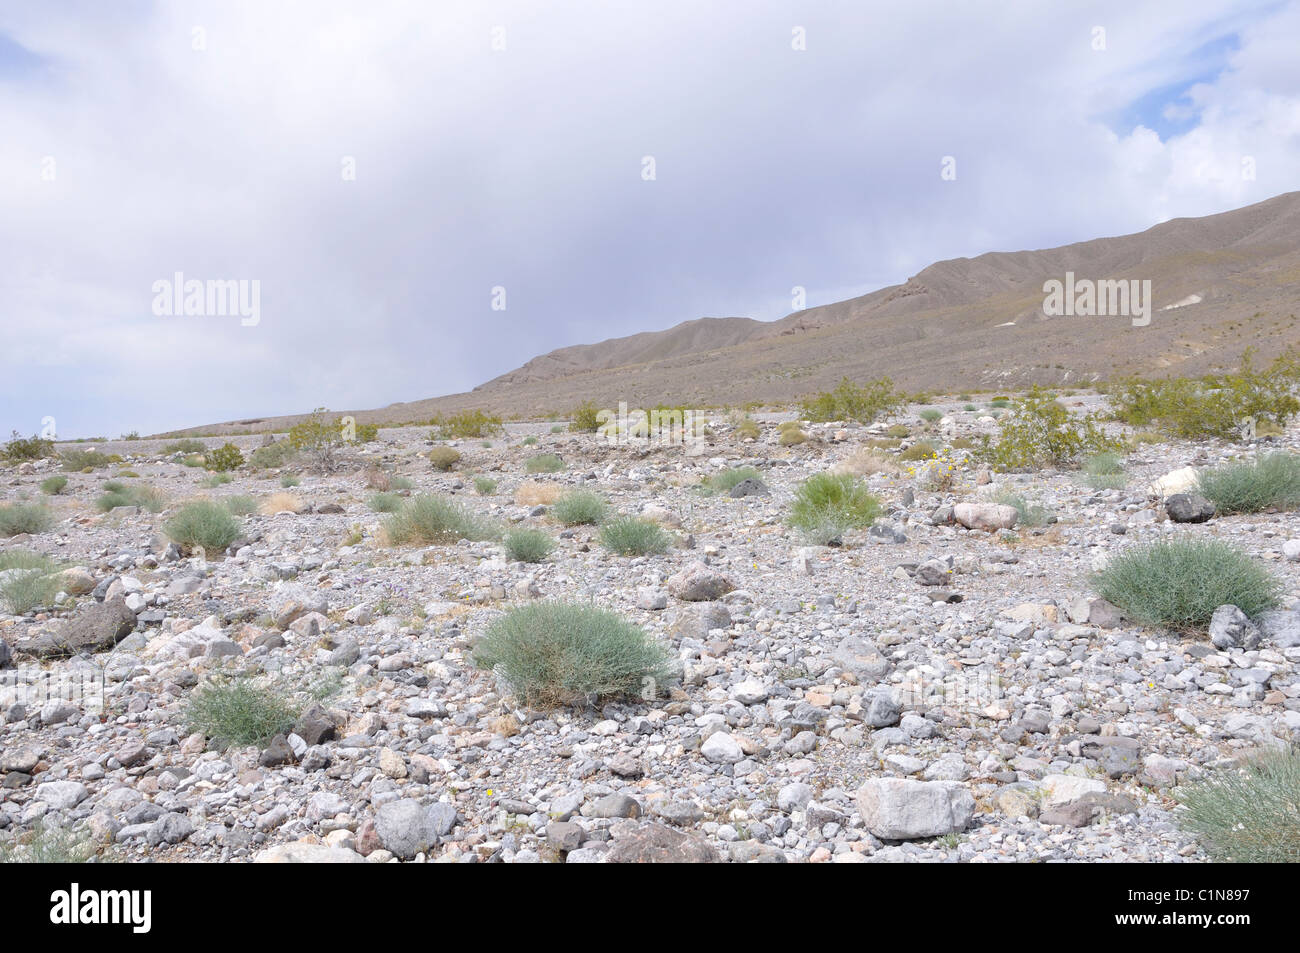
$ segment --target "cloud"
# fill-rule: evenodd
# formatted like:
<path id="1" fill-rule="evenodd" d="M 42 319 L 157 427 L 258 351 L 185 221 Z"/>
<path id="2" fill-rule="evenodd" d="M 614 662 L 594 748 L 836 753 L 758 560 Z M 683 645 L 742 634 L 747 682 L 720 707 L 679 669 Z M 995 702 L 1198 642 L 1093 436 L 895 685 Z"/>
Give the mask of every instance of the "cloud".
<path id="1" fill-rule="evenodd" d="M 797 284 L 815 305 L 899 281 L 938 258 L 1049 245 L 1142 229 L 1167 217 L 1218 212 L 1300 187 L 1300 83 L 1292 65 L 1300 4 L 1189 1 L 1170 8 L 1110 1 L 1081 14 L 1064 5 L 912 3 L 884 17 L 850 2 L 473 3 L 326 2 L 35 6 L 0 13 L 0 215 L 6 373 L 0 381 L 0 426 L 29 432 L 53 414 L 63 434 L 112 434 L 314 408 L 357 409 L 467 389 L 548 349 L 657 328 L 704 315 L 783 316 Z M 158 318 L 150 312 L 153 282 L 179 271 L 197 278 L 260 280 L 263 320 L 249 329 L 235 317 Z M 507 311 L 491 310 L 493 287 L 507 288 Z M 942 157 L 955 157 L 957 180 L 940 179 Z M 642 178 L 644 156 L 655 158 L 656 178 Z M 1105 28 L 1105 50 L 1093 49 L 1096 26 Z M 807 49 L 791 48 L 801 26 Z"/>

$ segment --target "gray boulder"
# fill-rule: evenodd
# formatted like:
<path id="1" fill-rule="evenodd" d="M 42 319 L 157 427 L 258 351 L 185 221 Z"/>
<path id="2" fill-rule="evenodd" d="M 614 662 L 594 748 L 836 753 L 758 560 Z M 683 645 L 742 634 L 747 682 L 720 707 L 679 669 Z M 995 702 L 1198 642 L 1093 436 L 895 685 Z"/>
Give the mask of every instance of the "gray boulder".
<path id="1" fill-rule="evenodd" d="M 950 781 L 922 781 L 898 778 L 876 778 L 868 781 L 856 791 L 856 805 L 866 827 L 874 836 L 886 840 L 903 840 L 939 836 L 963 831 L 971 821 L 975 808 L 974 797 L 962 783 Z"/>
<path id="2" fill-rule="evenodd" d="M 1209 625 L 1209 636 L 1212 644 L 1221 649 L 1238 647 L 1248 650 L 1253 650 L 1259 646 L 1261 635 L 1259 629 L 1240 608 L 1234 605 L 1222 605 L 1215 609 Z"/>
<path id="3" fill-rule="evenodd" d="M 1216 509 L 1213 503 L 1199 494 L 1185 493 L 1177 493 L 1168 497 L 1165 501 L 1165 507 L 1166 513 L 1172 521 L 1180 523 L 1203 523 L 1215 515 Z"/>

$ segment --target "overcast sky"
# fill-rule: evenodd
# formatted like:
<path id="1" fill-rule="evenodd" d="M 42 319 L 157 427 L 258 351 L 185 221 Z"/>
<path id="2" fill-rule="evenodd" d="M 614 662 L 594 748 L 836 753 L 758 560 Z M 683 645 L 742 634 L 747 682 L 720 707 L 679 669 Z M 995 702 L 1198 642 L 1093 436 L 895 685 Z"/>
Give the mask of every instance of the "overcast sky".
<path id="1" fill-rule="evenodd" d="M 1039 247 L 1140 230 L 1171 217 L 1217 213 L 1300 187 L 1300 2 L 838 2 L 834 0 L 419 2 L 0 2 L 0 434 L 34 432 L 54 416 L 60 437 L 149 432 L 247 416 L 363 408 L 466 390 L 545 351 L 716 315 L 776 319 L 791 311 L 791 287 L 804 286 L 811 307 L 901 281 L 936 259 Z M 155 281 L 185 279 L 259 281 L 261 319 L 253 326 L 236 315 L 157 316 Z M 942 178 L 944 156 L 954 157 L 956 179 Z M 505 288 L 505 311 L 492 308 L 496 287 Z"/>

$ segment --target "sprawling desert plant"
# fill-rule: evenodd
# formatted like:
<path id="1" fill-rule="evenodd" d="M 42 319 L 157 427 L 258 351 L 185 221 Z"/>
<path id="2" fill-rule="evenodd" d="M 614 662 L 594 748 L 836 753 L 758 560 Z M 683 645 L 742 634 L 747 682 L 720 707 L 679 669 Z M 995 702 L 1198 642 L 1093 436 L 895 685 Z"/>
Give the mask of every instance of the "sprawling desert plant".
<path id="1" fill-rule="evenodd" d="M 499 524 L 474 512 L 460 503 L 441 496 L 427 494 L 413 497 L 407 500 L 398 511 L 390 515 L 383 524 L 389 541 L 395 545 L 414 543 L 431 544 L 450 544 L 462 539 L 477 541 L 500 538 L 502 530 Z"/>
<path id="2" fill-rule="evenodd" d="M 471 655 L 480 668 L 495 670 L 526 706 L 544 708 L 619 697 L 651 695 L 671 676 L 668 650 L 623 617 L 595 606 L 542 602 L 512 608 L 494 621 Z"/>
<path id="3" fill-rule="evenodd" d="M 817 473 L 798 486 L 787 522 L 808 541 L 817 544 L 826 544 L 840 537 L 849 530 L 869 527 L 881 513 L 880 501 L 868 491 L 864 482 L 850 473 Z"/>
<path id="4" fill-rule="evenodd" d="M 1300 506 L 1300 456 L 1284 452 L 1275 452 L 1252 461 L 1227 464 L 1203 471 L 1198 476 L 1198 490 L 1215 505 L 1217 511 L 1222 514 L 1259 512 L 1268 509 L 1290 510 Z"/>
<path id="5" fill-rule="evenodd" d="M 1180 789 L 1175 793 L 1186 809 L 1179 814 L 1181 826 L 1196 834 L 1211 858 L 1219 862 L 1254 863 L 1300 863 L 1300 749 L 1290 747 L 1282 750 L 1259 752 L 1236 767 L 1220 770 L 1204 780 Z"/>

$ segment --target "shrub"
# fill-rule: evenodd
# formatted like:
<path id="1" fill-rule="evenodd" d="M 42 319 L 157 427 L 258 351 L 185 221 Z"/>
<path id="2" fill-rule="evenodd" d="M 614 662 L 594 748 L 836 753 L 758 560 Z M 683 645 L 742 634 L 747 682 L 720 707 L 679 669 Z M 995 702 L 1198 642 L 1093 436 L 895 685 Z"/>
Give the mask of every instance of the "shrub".
<path id="1" fill-rule="evenodd" d="M 356 444 L 364 444 L 377 440 L 379 427 L 375 424 L 367 423 L 355 423 L 353 426 L 352 442 Z"/>
<path id="2" fill-rule="evenodd" d="M 943 415 L 941 411 L 931 408 L 920 410 L 919 415 L 922 420 L 928 424 L 934 423 L 941 419 Z"/>
<path id="3" fill-rule="evenodd" d="M 1187 810 L 1180 815 L 1181 826 L 1197 835 L 1209 855 L 1217 862 L 1255 863 L 1300 863 L 1300 750 L 1293 746 L 1279 751 L 1260 752 L 1237 767 L 1221 771 L 1201 782 L 1179 789 L 1175 794 Z"/>
<path id="4" fill-rule="evenodd" d="M 561 485 L 556 483 L 547 483 L 527 482 L 519 486 L 514 493 L 514 500 L 517 505 L 525 506 L 552 505 L 565 491 Z"/>
<path id="5" fill-rule="evenodd" d="M 931 443 L 927 441 L 917 441 L 900 452 L 899 459 L 909 462 L 913 462 L 928 459 L 934 456 L 936 452 L 935 446 Z"/>
<path id="6" fill-rule="evenodd" d="M 986 441 L 980 453 L 1001 470 L 1049 465 L 1062 466 L 1073 462 L 1087 454 L 1119 449 L 1120 443 L 1104 434 L 1095 415 L 1088 415 L 1077 419 L 1049 393 L 1036 389 L 1015 402 L 1013 412 L 999 421 L 999 439 L 994 445 Z"/>
<path id="7" fill-rule="evenodd" d="M 429 422 L 436 428 L 431 435 L 432 439 L 441 440 L 464 438 L 482 438 L 502 433 L 504 429 L 502 419 L 498 416 L 488 414 L 480 409 L 462 411 L 449 416 L 438 415 Z"/>
<path id="8" fill-rule="evenodd" d="M 527 563 L 539 563 L 546 559 L 555 547 L 554 541 L 544 532 L 534 529 L 513 529 L 506 533 L 504 542 L 506 554 L 510 560 Z"/>
<path id="9" fill-rule="evenodd" d="M 1040 527 L 1048 523 L 1050 514 L 1046 508 L 1039 504 L 1030 503 L 1022 496 L 1008 488 L 1004 488 L 992 496 L 992 502 L 1013 507 L 1017 512 L 1017 526 L 1031 528 Z"/>
<path id="10" fill-rule="evenodd" d="M 95 505 L 100 512 L 106 513 L 117 507 L 133 506 L 155 513 L 162 509 L 165 501 L 163 494 L 154 488 L 146 486 L 126 486 L 116 481 L 108 481 L 103 485 L 106 492 L 96 500 Z"/>
<path id="11" fill-rule="evenodd" d="M 41 505 L 17 503 L 0 507 L 0 537 L 10 537 L 21 534 L 35 534 L 43 532 L 53 523 L 53 517 L 49 509 Z"/>
<path id="12" fill-rule="evenodd" d="M 761 475 L 755 468 L 748 466 L 730 468 L 720 473 L 708 475 L 702 479 L 700 486 L 701 491 L 709 495 L 716 495 L 728 493 L 738 484 L 747 479 L 761 480 Z"/>
<path id="13" fill-rule="evenodd" d="M 289 492 L 276 492 L 267 497 L 259 506 L 259 511 L 264 515 L 270 516 L 283 512 L 298 513 L 304 511 L 304 504 L 300 498 Z"/>
<path id="14" fill-rule="evenodd" d="M 1123 469 L 1121 456 L 1118 452 L 1105 451 L 1085 457 L 1082 466 L 1086 483 L 1094 489 L 1118 489 L 1126 486 L 1127 478 Z"/>
<path id="15" fill-rule="evenodd" d="M 383 513 L 392 513 L 400 509 L 403 501 L 400 495 L 389 492 L 382 492 L 372 495 L 366 503 L 372 511 Z"/>
<path id="16" fill-rule="evenodd" d="M 1277 605 L 1279 588 L 1277 581 L 1249 556 L 1226 544 L 1210 540 L 1178 540 L 1155 543 L 1133 548 L 1112 559 L 1106 569 L 1096 575 L 1094 582 L 1099 594 L 1126 612 L 1134 621 L 1151 625 L 1164 625 L 1184 633 L 1205 628 L 1217 606 L 1233 604 L 1252 617 Z"/>
<path id="17" fill-rule="evenodd" d="M 760 429 L 757 423 L 750 416 L 746 416 L 735 426 L 735 434 L 738 439 L 757 439 L 760 435 Z"/>
<path id="18" fill-rule="evenodd" d="M 483 496 L 492 495 L 496 491 L 498 484 L 497 480 L 483 476 L 476 476 L 473 481 L 474 488 L 478 494 Z"/>
<path id="19" fill-rule="evenodd" d="M 495 670 L 527 707 L 544 708 L 621 697 L 656 694 L 657 685 L 671 678 L 669 651 L 620 615 L 592 606 L 558 603 L 533 603 L 508 610 L 490 625 L 486 634 L 471 652 L 474 663 L 481 668 Z"/>
<path id="20" fill-rule="evenodd" d="M 399 510 L 388 517 L 384 526 L 389 541 L 396 546 L 411 543 L 436 544 L 451 544 L 463 539 L 478 541 L 500 538 L 501 529 L 495 522 L 480 516 L 458 503 L 441 496 L 421 495 L 408 499 Z"/>
<path id="21" fill-rule="evenodd" d="M 200 481 L 200 485 L 209 489 L 213 489 L 232 482 L 233 478 L 229 473 L 223 472 L 214 473 Z"/>
<path id="22" fill-rule="evenodd" d="M 42 492 L 48 495 L 58 495 L 66 488 L 68 481 L 67 477 L 56 475 L 44 479 L 40 484 L 40 488 Z"/>
<path id="23" fill-rule="evenodd" d="M 556 499 L 551 509 L 551 516 L 565 526 L 586 525 L 598 525 L 608 518 L 610 511 L 610 506 L 600 494 L 587 490 L 574 490 L 565 493 Z"/>
<path id="24" fill-rule="evenodd" d="M 797 425 L 792 427 L 783 427 L 780 431 L 778 439 L 779 444 L 783 446 L 792 446 L 801 444 L 807 441 L 808 437 Z"/>
<path id="25" fill-rule="evenodd" d="M 297 477 L 290 475 L 285 475 L 280 478 L 279 483 L 280 486 L 285 489 L 290 489 L 300 485 L 300 481 Z"/>
<path id="26" fill-rule="evenodd" d="M 880 415 L 900 410 L 905 402 L 904 395 L 894 389 L 892 381 L 886 377 L 871 381 L 862 386 L 855 385 L 846 376 L 833 390 L 819 394 L 801 403 L 802 416 L 813 422 L 823 422 L 839 420 L 853 420 L 863 423 L 870 423 Z"/>
<path id="27" fill-rule="evenodd" d="M 288 700 L 271 687 L 260 684 L 247 677 L 238 677 L 232 679 L 214 678 L 197 687 L 191 694 L 185 710 L 187 731 L 201 733 L 221 750 L 231 746 L 264 745 L 276 735 L 291 730 L 299 714 Z"/>
<path id="28" fill-rule="evenodd" d="M 881 513 L 880 503 L 867 489 L 861 479 L 850 474 L 819 473 L 804 481 L 797 489 L 788 519 L 789 525 L 800 532 L 809 542 L 826 545 L 849 530 L 869 527 Z"/>
<path id="29" fill-rule="evenodd" d="M 461 460 L 461 454 L 453 448 L 445 446 L 436 446 L 429 451 L 428 458 L 433 468 L 440 471 L 449 471 Z"/>
<path id="30" fill-rule="evenodd" d="M 99 850 L 90 831 L 83 824 L 71 828 L 48 825 L 44 817 L 37 819 L 28 832 L 14 837 L 9 843 L 0 843 L 0 863 L 59 864 L 82 864 L 90 862 L 98 856 Z"/>
<path id="31" fill-rule="evenodd" d="M 244 464 L 244 456 L 237 446 L 232 443 L 228 442 L 219 448 L 205 455 L 206 462 L 209 469 L 219 472 L 224 472 L 236 469 Z"/>
<path id="32" fill-rule="evenodd" d="M 632 517 L 622 517 L 607 522 L 601 527 L 600 540 L 602 546 L 614 553 L 626 556 L 639 556 L 664 553 L 669 548 L 671 541 L 667 533 L 656 523 L 649 520 Z"/>
<path id="33" fill-rule="evenodd" d="M 250 515 L 258 510 L 258 503 L 253 497 L 245 495 L 234 495 L 223 499 L 222 503 L 233 516 L 241 517 Z"/>
<path id="34" fill-rule="evenodd" d="M 551 427 L 550 432 L 552 434 L 559 434 L 564 432 L 565 428 L 561 424 L 556 424 Z"/>
<path id="35" fill-rule="evenodd" d="M 0 601 L 11 614 L 20 615 L 38 607 L 50 605 L 60 588 L 58 576 L 59 566 L 45 556 L 21 550 L 0 551 Z"/>
<path id="36" fill-rule="evenodd" d="M 161 452 L 165 455 L 173 455 L 178 453 L 187 455 L 192 454 L 205 454 L 208 447 L 201 441 L 190 437 L 165 444 Z"/>
<path id="37" fill-rule="evenodd" d="M 11 463 L 15 463 L 46 458 L 54 455 L 54 441 L 34 435 L 29 438 L 22 438 L 16 430 L 12 432 L 11 438 L 0 451 L 0 457 Z"/>
<path id="38" fill-rule="evenodd" d="M 199 500 L 185 504 L 164 526 L 165 534 L 180 546 L 190 550 L 200 546 L 207 554 L 221 553 L 240 536 L 240 524 L 223 505 L 207 500 Z"/>
<path id="39" fill-rule="evenodd" d="M 293 460 L 297 452 L 294 446 L 287 438 L 254 449 L 248 459 L 249 466 L 259 469 L 277 469 L 286 465 Z"/>
<path id="40" fill-rule="evenodd" d="M 112 456 L 101 453 L 95 450 L 84 450 L 73 448 L 61 450 L 59 456 L 63 469 L 69 471 L 83 471 L 96 469 L 109 466 L 113 461 Z"/>
<path id="41" fill-rule="evenodd" d="M 337 453 L 343 442 L 344 426 L 340 418 L 330 422 L 326 416 L 326 411 L 324 407 L 315 409 L 309 418 L 290 429 L 286 441 L 290 447 L 307 455 L 314 468 L 325 473 L 333 472 L 337 466 Z"/>
<path id="42" fill-rule="evenodd" d="M 587 400 L 581 403 L 572 412 L 572 419 L 569 425 L 570 432 L 578 432 L 593 433 L 597 431 L 601 424 L 599 419 L 600 409 L 594 401 Z"/>
<path id="43" fill-rule="evenodd" d="M 1275 452 L 1251 462 L 1232 463 L 1201 472 L 1198 477 L 1199 492 L 1216 505 L 1216 511 L 1222 514 L 1259 512 L 1271 508 L 1288 510 L 1300 505 L 1300 458 L 1290 453 Z"/>
<path id="44" fill-rule="evenodd" d="M 413 489 L 415 485 L 411 479 L 403 476 L 392 476 L 390 479 L 390 489 L 395 492 L 400 491 L 409 491 Z"/>
<path id="45" fill-rule="evenodd" d="M 533 456 L 527 460 L 525 466 L 525 472 L 530 474 L 559 472 L 564 469 L 564 463 L 559 457 L 553 454 L 546 453 Z"/>
<path id="46" fill-rule="evenodd" d="M 834 466 L 831 472 L 853 474 L 859 476 L 867 476 L 879 473 L 889 475 L 896 475 L 902 473 L 902 468 L 890 457 L 876 450 L 868 448 L 860 448 L 849 457 Z"/>
<path id="47" fill-rule="evenodd" d="M 900 424 L 893 424 L 885 430 L 885 436 L 890 439 L 899 440 L 907 438 L 911 435 L 911 430 L 907 426 Z"/>
<path id="48" fill-rule="evenodd" d="M 370 466 L 364 471 L 363 475 L 366 487 L 383 492 L 391 490 L 391 476 L 387 471 L 383 470 L 376 466 Z"/>
<path id="49" fill-rule="evenodd" d="M 1134 426 L 1156 425 L 1173 435 L 1189 438 L 1219 437 L 1228 438 L 1238 434 L 1246 418 L 1255 418 L 1257 425 L 1281 425 L 1300 411 L 1300 403 L 1293 392 L 1300 381 L 1300 362 L 1294 352 L 1289 351 L 1280 356 L 1265 370 L 1256 370 L 1251 348 L 1243 354 L 1240 370 L 1233 374 L 1195 378 L 1170 378 L 1148 381 L 1132 378 L 1121 380 L 1109 386 L 1107 396 L 1114 418 Z"/>
<path id="50" fill-rule="evenodd" d="M 531 435 L 529 435 L 522 440 L 522 445 L 527 446 L 535 446 L 538 442 L 538 437 Z"/>

